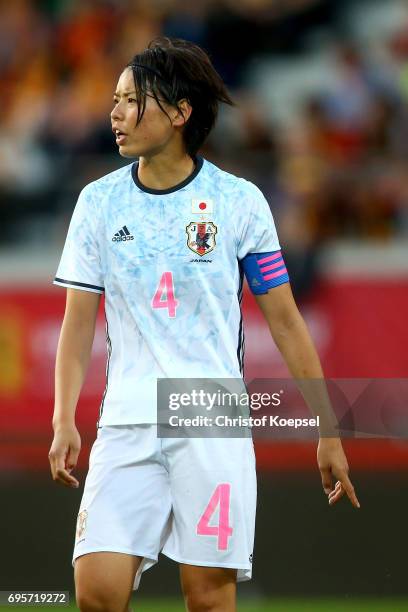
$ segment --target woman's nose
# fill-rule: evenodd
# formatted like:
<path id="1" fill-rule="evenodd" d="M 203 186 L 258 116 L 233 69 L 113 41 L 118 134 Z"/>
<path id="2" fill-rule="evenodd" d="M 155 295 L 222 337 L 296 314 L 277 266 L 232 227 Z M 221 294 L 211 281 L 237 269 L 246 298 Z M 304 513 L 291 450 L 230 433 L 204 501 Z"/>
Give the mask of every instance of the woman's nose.
<path id="1" fill-rule="evenodd" d="M 120 106 L 120 103 L 117 103 L 112 110 L 110 115 L 112 120 L 118 120 L 123 119 L 123 113 Z"/>

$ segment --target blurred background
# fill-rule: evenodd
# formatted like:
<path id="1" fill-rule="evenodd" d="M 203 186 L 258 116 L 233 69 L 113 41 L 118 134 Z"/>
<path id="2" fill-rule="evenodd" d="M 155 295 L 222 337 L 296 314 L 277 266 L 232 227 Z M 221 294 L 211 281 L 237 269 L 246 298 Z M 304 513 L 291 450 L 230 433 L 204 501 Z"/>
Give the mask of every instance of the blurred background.
<path id="1" fill-rule="evenodd" d="M 408 374 L 408 2 L 393 0 L 1 0 L 0 5 L 0 389 L 0 531 L 3 554 L 0 560 L 0 588 L 72 588 L 71 549 L 81 491 L 64 491 L 50 480 L 47 454 L 52 438 L 51 426 L 54 358 L 66 293 L 51 285 L 78 193 L 85 184 L 129 162 L 118 155 L 108 119 L 118 75 L 131 57 L 159 34 L 191 39 L 206 48 L 238 105 L 221 110 L 217 126 L 201 153 L 223 169 L 256 182 L 270 202 L 297 301 L 315 340 L 327 378 L 405 378 Z M 240 601 L 268 607 L 269 598 L 297 596 L 297 609 L 305 609 L 310 597 L 336 597 L 341 609 L 352 609 L 354 597 L 375 597 L 377 609 L 407 610 L 408 588 L 406 580 L 406 531 L 408 446 L 405 439 L 346 440 L 345 444 L 363 509 L 357 513 L 346 504 L 327 509 L 315 463 L 315 442 L 257 442 L 260 492 L 253 581 L 240 589 Z M 103 312 L 96 331 L 93 359 L 77 413 L 83 443 L 78 474 L 83 482 L 103 388 L 106 353 Z M 244 298 L 246 345 L 246 378 L 287 376 L 286 368 L 268 336 L 251 294 Z M 170 597 L 178 593 L 177 569 L 164 560 L 141 581 L 143 594 Z M 269 608 L 290 610 L 289 603 Z"/>

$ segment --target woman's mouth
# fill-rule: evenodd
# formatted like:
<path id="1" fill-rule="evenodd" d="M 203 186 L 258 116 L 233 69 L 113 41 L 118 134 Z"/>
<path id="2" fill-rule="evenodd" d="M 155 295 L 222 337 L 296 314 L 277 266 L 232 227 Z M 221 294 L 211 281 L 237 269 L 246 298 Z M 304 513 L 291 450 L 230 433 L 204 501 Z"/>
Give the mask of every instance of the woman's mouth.
<path id="1" fill-rule="evenodd" d="M 114 130 L 114 131 L 116 138 L 116 144 L 119 145 L 123 145 L 126 139 L 127 135 L 122 132 L 119 130 Z"/>

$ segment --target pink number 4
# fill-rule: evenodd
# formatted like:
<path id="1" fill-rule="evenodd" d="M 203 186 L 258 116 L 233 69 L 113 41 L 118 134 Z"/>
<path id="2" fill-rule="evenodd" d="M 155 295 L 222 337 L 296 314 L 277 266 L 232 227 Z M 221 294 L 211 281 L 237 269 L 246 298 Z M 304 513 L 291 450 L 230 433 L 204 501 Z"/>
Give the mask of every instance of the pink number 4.
<path id="1" fill-rule="evenodd" d="M 178 305 L 178 300 L 175 299 L 174 292 L 173 276 L 171 271 L 167 271 L 162 274 L 156 291 L 152 299 L 152 306 L 154 309 L 161 308 L 168 308 L 168 317 L 174 318 L 176 315 L 176 309 Z"/>
<path id="2" fill-rule="evenodd" d="M 230 493 L 231 485 L 227 483 L 218 485 L 213 493 L 209 502 L 197 525 L 197 535 L 209 535 L 218 537 L 218 550 L 226 550 L 228 547 L 228 539 L 232 534 L 233 530 L 229 523 Z M 219 512 L 218 525 L 210 525 L 209 522 L 216 510 L 219 505 Z"/>

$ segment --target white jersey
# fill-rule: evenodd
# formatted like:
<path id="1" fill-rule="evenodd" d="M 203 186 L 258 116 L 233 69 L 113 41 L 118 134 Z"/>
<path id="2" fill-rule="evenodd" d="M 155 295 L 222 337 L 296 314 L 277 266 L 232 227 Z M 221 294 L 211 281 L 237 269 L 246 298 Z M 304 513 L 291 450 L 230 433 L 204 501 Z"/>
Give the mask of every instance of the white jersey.
<path id="1" fill-rule="evenodd" d="M 72 217 L 55 284 L 105 294 L 105 305 L 108 354 L 107 381 L 100 412 L 99 425 L 119 425 L 157 422 L 156 393 L 157 378 L 242 378 L 244 341 L 241 311 L 243 276 L 241 261 L 249 254 L 277 251 L 280 247 L 270 208 L 261 192 L 254 184 L 223 171 L 208 161 L 198 158 L 195 170 L 186 180 L 171 189 L 155 190 L 144 187 L 137 179 L 137 161 L 88 184 L 81 193 Z"/>

